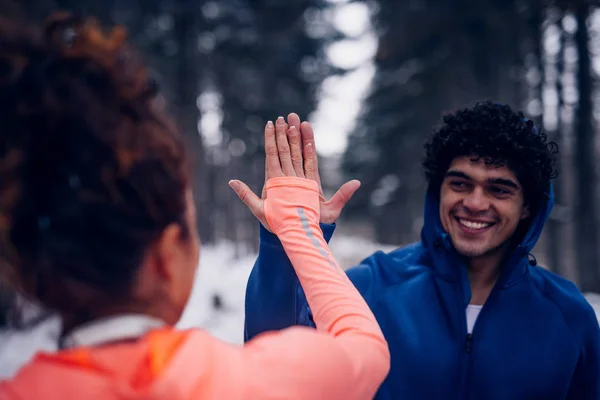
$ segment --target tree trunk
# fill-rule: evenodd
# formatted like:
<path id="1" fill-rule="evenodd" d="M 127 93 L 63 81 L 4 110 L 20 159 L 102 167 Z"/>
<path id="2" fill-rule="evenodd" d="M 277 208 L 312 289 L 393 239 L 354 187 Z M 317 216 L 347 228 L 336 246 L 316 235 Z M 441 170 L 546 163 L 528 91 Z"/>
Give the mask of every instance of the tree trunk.
<path id="1" fill-rule="evenodd" d="M 560 216 L 551 215 L 548 224 L 548 231 L 549 243 L 548 247 L 549 263 L 549 268 L 554 272 L 561 275 L 566 276 L 566 269 L 563 263 L 563 256 L 564 236 L 565 232 L 564 221 L 559 218 Z M 561 132 L 562 126 L 562 119 L 561 114 L 563 103 L 562 77 L 564 68 L 564 64 L 563 60 L 565 43 L 563 30 L 561 24 L 562 16 L 555 22 L 559 27 L 560 40 L 560 49 L 556 59 L 557 78 L 555 84 L 558 97 L 558 102 L 556 110 L 558 120 L 555 131 L 549 132 L 551 140 L 557 143 L 561 147 L 562 136 Z M 555 203 L 555 211 L 565 207 L 561 181 L 564 176 L 560 167 L 562 154 L 559 154 L 559 159 L 557 162 L 557 167 L 561 175 L 555 179 L 554 185 Z"/>
<path id="2" fill-rule="evenodd" d="M 195 20 L 197 20 L 195 2 L 188 0 L 177 0 L 175 14 L 174 34 L 179 50 L 177 61 L 175 84 L 176 90 L 175 99 L 177 122 L 184 135 L 186 140 L 190 145 L 190 154 L 193 160 L 192 187 L 194 192 L 197 215 L 197 224 L 201 240 L 207 243 L 213 240 L 213 231 L 210 216 L 210 210 L 208 206 L 209 192 L 205 154 L 201 136 L 198 131 L 198 123 L 199 113 L 196 104 L 196 99 L 198 95 L 199 79 L 196 52 L 196 37 Z"/>
<path id="3" fill-rule="evenodd" d="M 600 275 L 598 251 L 598 238 L 596 226 L 598 221 L 595 204 L 596 182 L 594 159 L 595 147 L 592 125 L 592 83 L 590 69 L 590 57 L 588 49 L 589 39 L 589 34 L 586 23 L 589 15 L 589 7 L 586 1 L 579 1 L 575 11 L 577 23 L 577 31 L 575 37 L 578 54 L 578 76 L 579 104 L 577 112 L 575 153 L 576 171 L 576 187 L 575 191 L 576 199 L 575 218 L 576 258 L 578 266 L 581 290 L 585 292 L 589 291 L 600 292 Z"/>

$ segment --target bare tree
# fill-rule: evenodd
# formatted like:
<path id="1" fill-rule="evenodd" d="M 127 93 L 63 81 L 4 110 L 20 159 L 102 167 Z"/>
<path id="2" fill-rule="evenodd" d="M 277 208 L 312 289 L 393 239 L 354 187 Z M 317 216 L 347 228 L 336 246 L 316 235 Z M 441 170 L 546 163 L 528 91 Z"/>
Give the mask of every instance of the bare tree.
<path id="1" fill-rule="evenodd" d="M 600 270 L 598 266 L 599 258 L 597 223 L 598 225 L 598 217 L 595 202 L 596 198 L 595 194 L 597 186 L 596 181 L 594 159 L 595 148 L 594 131 L 592 125 L 592 81 L 590 68 L 589 37 L 587 22 L 589 15 L 589 5 L 587 1 L 579 0 L 576 5 L 574 10 L 577 23 L 577 30 L 575 36 L 575 40 L 578 53 L 578 80 L 579 102 L 577 111 L 576 128 L 575 160 L 577 173 L 575 178 L 576 190 L 575 188 L 576 202 L 574 214 L 576 227 L 575 232 L 576 257 L 578 265 L 580 278 L 580 286 L 583 291 L 600 291 Z"/>

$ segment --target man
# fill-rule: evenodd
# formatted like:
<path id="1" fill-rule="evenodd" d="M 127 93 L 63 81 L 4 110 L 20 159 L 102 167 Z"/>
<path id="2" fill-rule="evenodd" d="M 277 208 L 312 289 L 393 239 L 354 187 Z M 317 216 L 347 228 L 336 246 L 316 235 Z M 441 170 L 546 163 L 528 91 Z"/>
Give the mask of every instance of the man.
<path id="1" fill-rule="evenodd" d="M 428 183 L 421 241 L 387 254 L 378 252 L 346 272 L 373 310 L 390 346 L 392 359 L 390 373 L 377 394 L 376 399 L 524 399 L 600 399 L 600 330 L 594 312 L 574 284 L 538 266 L 529 253 L 538 239 L 553 204 L 551 180 L 555 175 L 556 146 L 530 121 L 506 105 L 484 102 L 444 117 L 443 123 L 427 141 L 423 165 Z M 276 237 L 262 227 L 260 252 L 248 283 L 246 301 L 246 340 L 264 331 L 296 324 L 313 326 L 311 314 L 290 263 Z M 358 185 L 348 182 L 329 203 L 323 201 L 321 225 L 327 239 L 333 234 L 335 219 Z M 312 131 L 307 123 L 300 124 L 297 115 L 290 115 L 288 121 L 294 134 L 299 130 L 305 143 L 314 141 Z M 298 137 L 290 138 L 290 152 L 297 158 L 301 148 Z M 255 198 L 243 187 L 239 195 L 249 203 Z"/>

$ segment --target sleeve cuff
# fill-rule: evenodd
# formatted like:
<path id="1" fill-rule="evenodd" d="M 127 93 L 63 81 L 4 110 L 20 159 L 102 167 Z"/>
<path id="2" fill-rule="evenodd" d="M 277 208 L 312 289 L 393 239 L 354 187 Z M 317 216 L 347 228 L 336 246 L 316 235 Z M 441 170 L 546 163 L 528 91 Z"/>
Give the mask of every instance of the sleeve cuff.
<path id="1" fill-rule="evenodd" d="M 283 248 L 282 244 L 276 235 L 270 232 L 259 222 L 259 227 L 260 231 L 259 236 L 260 240 L 260 244 L 267 244 L 269 245 Z M 336 223 L 330 224 L 319 223 L 320 227 L 323 233 L 324 238 L 326 242 L 329 242 L 334 232 L 336 227 Z"/>

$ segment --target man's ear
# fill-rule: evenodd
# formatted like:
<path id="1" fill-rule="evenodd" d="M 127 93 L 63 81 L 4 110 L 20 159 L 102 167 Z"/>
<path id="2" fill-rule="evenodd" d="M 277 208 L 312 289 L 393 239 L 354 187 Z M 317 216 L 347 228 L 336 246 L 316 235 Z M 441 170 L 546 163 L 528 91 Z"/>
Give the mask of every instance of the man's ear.
<path id="1" fill-rule="evenodd" d="M 520 219 L 523 220 L 529 218 L 531 215 L 530 207 L 527 205 L 523 208 Z"/>

